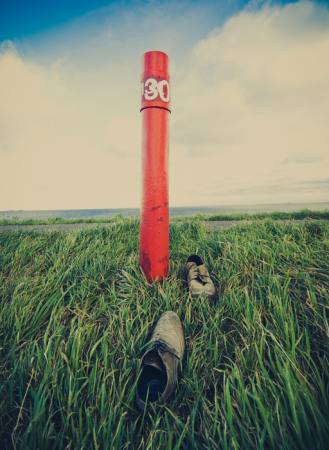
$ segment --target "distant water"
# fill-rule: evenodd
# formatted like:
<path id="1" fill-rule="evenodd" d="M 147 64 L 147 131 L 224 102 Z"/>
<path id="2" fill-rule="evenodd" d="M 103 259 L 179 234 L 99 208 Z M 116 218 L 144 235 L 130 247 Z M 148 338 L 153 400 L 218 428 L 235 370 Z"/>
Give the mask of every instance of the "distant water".
<path id="1" fill-rule="evenodd" d="M 198 214 L 233 213 L 242 213 L 265 212 L 281 211 L 282 212 L 297 211 L 303 209 L 322 210 L 329 209 L 329 202 L 323 202 L 319 203 L 292 203 L 270 204 L 219 206 L 197 207 L 176 207 L 170 208 L 170 213 L 171 217 L 178 216 L 190 216 Z M 0 219 L 43 219 L 59 217 L 67 219 L 112 217 L 117 215 L 128 216 L 138 216 L 140 212 L 138 208 L 129 208 L 125 209 L 91 209 L 69 210 L 54 210 L 32 211 L 0 211 Z"/>

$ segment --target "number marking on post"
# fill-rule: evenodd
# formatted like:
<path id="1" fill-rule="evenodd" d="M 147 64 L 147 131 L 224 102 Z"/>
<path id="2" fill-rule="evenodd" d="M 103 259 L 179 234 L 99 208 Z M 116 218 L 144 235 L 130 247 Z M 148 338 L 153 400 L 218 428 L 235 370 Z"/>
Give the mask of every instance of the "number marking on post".
<path id="1" fill-rule="evenodd" d="M 142 96 L 144 96 L 145 100 L 150 100 L 148 101 L 155 100 L 158 96 L 164 102 L 169 102 L 170 96 L 170 91 L 169 82 L 165 79 L 158 81 L 154 78 L 147 78 L 142 85 Z"/>

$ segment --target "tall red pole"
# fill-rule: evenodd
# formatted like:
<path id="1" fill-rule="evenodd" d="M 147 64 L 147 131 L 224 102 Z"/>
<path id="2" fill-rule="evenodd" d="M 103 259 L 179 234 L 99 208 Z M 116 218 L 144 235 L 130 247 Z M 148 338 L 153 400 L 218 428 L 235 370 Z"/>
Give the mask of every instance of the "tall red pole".
<path id="1" fill-rule="evenodd" d="M 142 77 L 142 96 L 141 107 L 143 127 L 142 152 L 142 168 L 143 182 L 142 205 L 140 228 L 140 264 L 149 282 L 164 279 L 168 275 L 169 259 L 169 223 L 168 200 L 168 136 L 170 105 L 170 95 L 168 65 L 168 56 L 160 51 L 149 51 L 144 54 L 144 67 Z"/>

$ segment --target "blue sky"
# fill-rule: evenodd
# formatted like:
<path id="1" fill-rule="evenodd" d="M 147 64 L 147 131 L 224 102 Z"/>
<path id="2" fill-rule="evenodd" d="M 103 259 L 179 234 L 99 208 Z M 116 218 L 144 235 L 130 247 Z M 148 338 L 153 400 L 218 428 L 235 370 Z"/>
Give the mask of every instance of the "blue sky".
<path id="1" fill-rule="evenodd" d="M 22 38 L 30 36 L 67 23 L 79 17 L 101 8 L 112 7 L 114 6 L 119 9 L 127 10 L 142 4 L 146 7 L 148 3 L 152 4 L 153 2 L 128 0 L 124 1 L 94 0 L 58 0 L 54 1 L 50 0 L 2 0 L 0 8 L 0 40 Z M 213 20 L 218 22 L 242 9 L 250 2 L 247 0 L 227 0 L 223 1 L 207 1 L 202 3 L 211 3 L 216 6 L 217 14 L 213 16 Z M 273 4 L 281 4 L 292 3 L 292 0 L 279 0 L 270 2 Z M 185 3 L 191 5 L 190 7 L 199 2 L 191 0 Z M 265 2 L 253 2 L 256 6 Z M 158 2 L 163 5 L 168 2 Z"/>
<path id="2" fill-rule="evenodd" d="M 170 118 L 170 206 L 216 205 L 324 201 L 329 199 L 328 155 L 329 131 L 326 120 L 329 115 L 329 2 L 300 1 L 296 2 L 252 0 L 248 1 L 137 1 L 108 3 L 97 1 L 22 2 L 2 0 L 0 8 L 0 85 L 1 93 L 0 116 L 0 210 L 137 207 L 140 203 L 141 167 L 141 116 L 139 112 L 141 60 L 144 51 L 157 49 L 168 52 L 170 60 L 172 111 Z"/>
<path id="3" fill-rule="evenodd" d="M 30 35 L 70 21 L 78 16 L 88 13 L 91 10 L 103 7 L 113 2 L 106 0 L 58 0 L 54 1 L 36 0 L 2 0 L 1 4 L 0 27 L 0 39 L 9 39 L 25 37 Z"/>

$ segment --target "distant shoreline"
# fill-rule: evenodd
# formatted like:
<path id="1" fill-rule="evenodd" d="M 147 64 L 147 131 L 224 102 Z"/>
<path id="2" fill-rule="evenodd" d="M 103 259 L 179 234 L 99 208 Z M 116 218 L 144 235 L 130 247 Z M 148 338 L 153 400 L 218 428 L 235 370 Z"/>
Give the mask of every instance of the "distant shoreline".
<path id="1" fill-rule="evenodd" d="M 285 212 L 280 211 L 255 213 L 222 213 L 196 214 L 188 216 L 170 216 L 171 222 L 177 222 L 187 220 L 195 220 L 210 224 L 220 223 L 242 223 L 265 220 L 287 221 L 292 220 L 299 221 L 307 219 L 318 220 L 329 220 L 329 209 L 321 211 L 315 210 L 304 209 L 299 211 Z M 72 229 L 77 227 L 84 228 L 102 226 L 110 226 L 125 221 L 138 222 L 139 216 L 134 216 L 126 217 L 122 215 L 117 215 L 113 216 L 69 218 L 58 217 L 25 219 L 9 218 L 0 219 L 0 227 L 1 231 L 12 229 L 37 228 L 43 228 L 48 229 L 55 228 L 62 229 L 60 228 Z"/>
<path id="2" fill-rule="evenodd" d="M 303 203 L 288 203 L 266 204 L 242 205 L 208 206 L 182 207 L 174 207 L 170 208 L 170 217 L 185 216 L 189 216 L 209 214 L 242 214 L 284 212 L 289 212 L 300 211 L 306 209 L 314 211 L 320 211 L 329 210 L 329 202 L 316 202 L 312 203 L 307 202 Z M 83 209 L 27 211 L 24 210 L 0 211 L 0 220 L 44 220 L 57 218 L 66 219 L 89 219 L 93 218 L 97 219 L 114 217 L 120 215 L 126 217 L 138 217 L 140 212 L 139 208 L 114 208 L 112 209 Z"/>

